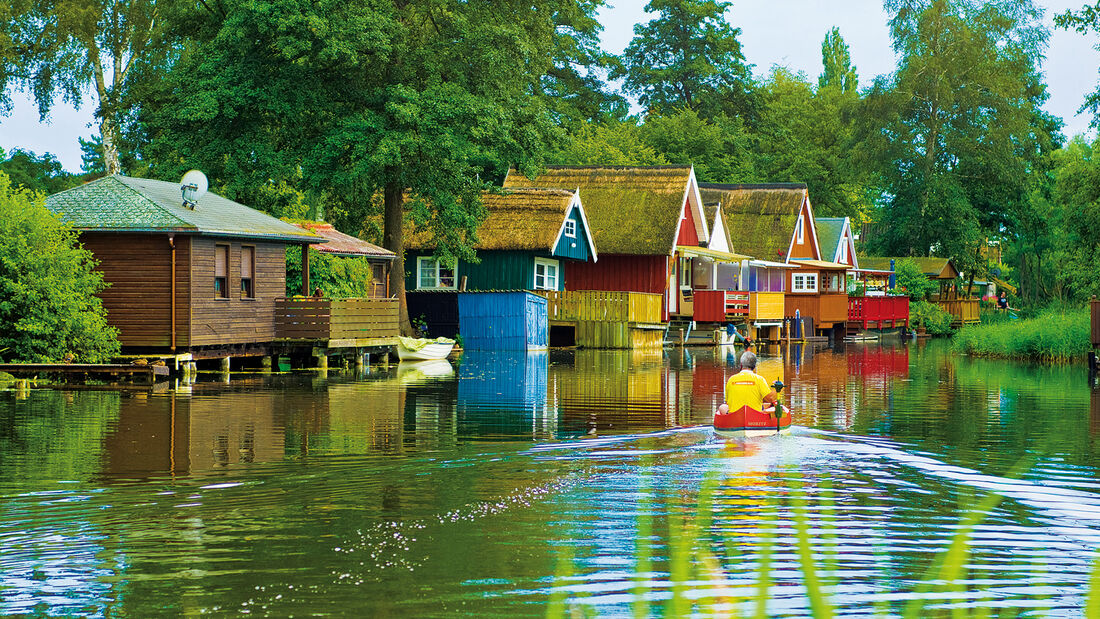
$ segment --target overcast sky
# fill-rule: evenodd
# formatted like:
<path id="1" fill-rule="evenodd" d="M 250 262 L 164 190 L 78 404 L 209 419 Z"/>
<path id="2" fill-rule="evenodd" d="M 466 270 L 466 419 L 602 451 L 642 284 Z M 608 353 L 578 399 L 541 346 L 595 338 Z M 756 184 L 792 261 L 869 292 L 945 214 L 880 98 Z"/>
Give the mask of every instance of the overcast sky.
<path id="1" fill-rule="evenodd" d="M 875 76 L 891 72 L 897 62 L 891 47 L 881 0 L 735 0 L 727 18 L 742 30 L 740 38 L 745 56 L 757 75 L 764 76 L 776 64 L 804 73 L 813 81 L 821 71 L 820 43 L 829 29 L 836 25 L 849 46 L 862 86 L 869 84 Z M 1100 53 L 1093 49 L 1098 37 L 1057 30 L 1052 35 L 1046 61 L 1043 66 L 1050 95 L 1045 109 L 1065 120 L 1067 136 L 1086 132 L 1089 118 L 1075 114 L 1085 97 L 1097 84 Z M 54 109 L 50 123 L 39 123 L 35 105 L 19 95 L 12 116 L 0 119 L 0 147 L 8 151 L 18 146 L 38 153 L 52 152 L 69 171 L 78 171 L 80 167 L 78 136 L 89 137 L 97 131 L 92 125 L 92 106 L 86 103 L 81 110 L 73 110 L 61 102 Z M 600 16 L 605 28 L 604 45 L 611 52 L 620 53 L 630 41 L 634 24 L 648 19 L 644 9 L 646 0 L 611 0 L 612 6 L 603 9 Z M 1053 15 L 1071 8 L 1080 8 L 1086 0 L 1036 0 L 1047 9 L 1046 21 L 1051 28 Z"/>

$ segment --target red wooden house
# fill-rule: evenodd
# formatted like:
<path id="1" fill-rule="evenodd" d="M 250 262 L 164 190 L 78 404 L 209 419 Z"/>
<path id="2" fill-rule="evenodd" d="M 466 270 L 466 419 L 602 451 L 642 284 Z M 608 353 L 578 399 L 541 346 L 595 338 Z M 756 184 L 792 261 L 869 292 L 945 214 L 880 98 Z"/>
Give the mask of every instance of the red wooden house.
<path id="1" fill-rule="evenodd" d="M 684 310 L 680 288 L 691 288 L 692 274 L 691 257 L 708 254 L 705 244 L 709 236 L 695 175 L 692 166 L 550 166 L 536 178 L 530 179 L 513 170 L 503 182 L 506 189 L 528 187 L 579 189 L 583 196 L 595 247 L 599 247 L 599 262 L 569 262 L 564 269 L 564 288 L 568 291 L 621 291 L 661 295 L 660 319 L 665 321 Z"/>

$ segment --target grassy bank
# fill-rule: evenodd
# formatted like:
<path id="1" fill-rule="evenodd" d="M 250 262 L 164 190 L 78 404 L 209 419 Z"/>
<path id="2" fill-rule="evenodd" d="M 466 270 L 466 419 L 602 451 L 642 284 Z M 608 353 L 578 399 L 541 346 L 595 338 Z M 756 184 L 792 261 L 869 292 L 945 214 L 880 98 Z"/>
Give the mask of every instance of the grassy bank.
<path id="1" fill-rule="evenodd" d="M 1090 351 L 1089 312 L 1085 309 L 1068 310 L 1048 310 L 1031 319 L 1010 320 L 1004 319 L 998 322 L 987 323 L 983 314 L 983 324 L 965 327 L 958 332 L 954 339 L 955 350 L 971 355 L 1004 358 L 1031 359 L 1054 362 L 1064 362 L 1084 357 Z"/>

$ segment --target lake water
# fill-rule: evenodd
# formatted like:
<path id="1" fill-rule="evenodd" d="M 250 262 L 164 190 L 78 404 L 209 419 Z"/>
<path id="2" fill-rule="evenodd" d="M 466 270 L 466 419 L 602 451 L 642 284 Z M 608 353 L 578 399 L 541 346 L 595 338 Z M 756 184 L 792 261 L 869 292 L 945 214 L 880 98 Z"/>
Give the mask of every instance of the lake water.
<path id="1" fill-rule="evenodd" d="M 966 570 L 952 579 L 955 593 L 926 590 L 927 617 L 977 605 L 1026 616 L 1079 616 L 1100 535 L 1100 391 L 1090 388 L 1084 369 L 974 360 L 952 354 L 944 342 L 847 344 L 843 349 L 795 347 L 761 350 L 760 373 L 789 383 L 783 397 L 795 411 L 792 435 L 742 441 L 717 439 L 707 426 L 733 358 L 713 349 L 653 352 L 555 351 L 540 355 L 467 353 L 459 362 L 354 372 L 204 375 L 190 388 L 149 392 L 29 390 L 0 392 L 0 614 L 149 617 L 159 615 L 545 616 L 548 603 L 579 615 L 751 614 L 759 588 L 760 561 L 766 561 L 769 616 L 804 616 L 810 613 L 798 551 L 797 505 L 805 503 L 810 544 L 827 599 L 844 616 L 897 613 L 959 529 L 960 519 L 991 493 L 1001 499 L 975 527 Z"/>

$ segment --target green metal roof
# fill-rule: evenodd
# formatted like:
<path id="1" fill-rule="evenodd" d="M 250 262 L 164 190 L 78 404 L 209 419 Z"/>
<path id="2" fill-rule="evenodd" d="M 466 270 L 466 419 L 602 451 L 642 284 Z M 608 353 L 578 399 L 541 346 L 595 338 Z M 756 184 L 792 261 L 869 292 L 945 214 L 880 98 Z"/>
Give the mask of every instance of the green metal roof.
<path id="1" fill-rule="evenodd" d="M 818 239 L 823 259 L 830 261 L 834 260 L 843 230 L 845 217 L 815 217 L 815 226 L 817 230 Z"/>
<path id="2" fill-rule="evenodd" d="M 261 212 L 212 193 L 205 194 L 193 210 L 183 206 L 179 183 L 113 175 L 47 197 L 46 206 L 75 228 L 83 231 L 168 233 L 172 232 L 242 237 L 308 244 L 324 243 L 326 239 Z"/>

